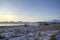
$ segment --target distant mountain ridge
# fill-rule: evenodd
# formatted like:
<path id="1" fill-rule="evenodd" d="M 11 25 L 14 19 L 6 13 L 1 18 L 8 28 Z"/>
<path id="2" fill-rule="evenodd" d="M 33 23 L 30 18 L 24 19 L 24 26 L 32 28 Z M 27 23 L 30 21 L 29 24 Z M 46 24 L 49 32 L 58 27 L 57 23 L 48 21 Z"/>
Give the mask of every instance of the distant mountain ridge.
<path id="1" fill-rule="evenodd" d="M 60 20 L 53 20 L 50 22 L 60 22 Z"/>
<path id="2" fill-rule="evenodd" d="M 60 24 L 60 20 L 57 20 L 53 19 L 55 20 L 51 20 L 43 21 L 38 21 L 41 22 L 59 22 Z"/>

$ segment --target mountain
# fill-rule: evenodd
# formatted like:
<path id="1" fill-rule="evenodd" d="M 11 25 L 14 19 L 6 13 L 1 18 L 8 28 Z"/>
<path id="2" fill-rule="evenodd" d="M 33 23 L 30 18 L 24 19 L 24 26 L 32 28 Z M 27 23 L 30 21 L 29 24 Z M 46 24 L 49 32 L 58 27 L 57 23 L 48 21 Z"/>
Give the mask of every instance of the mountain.
<path id="1" fill-rule="evenodd" d="M 60 22 L 60 20 L 51 20 L 51 22 Z"/>
<path id="2" fill-rule="evenodd" d="M 48 20 L 43 22 L 60 22 L 60 20 L 54 19 L 52 20 Z"/>

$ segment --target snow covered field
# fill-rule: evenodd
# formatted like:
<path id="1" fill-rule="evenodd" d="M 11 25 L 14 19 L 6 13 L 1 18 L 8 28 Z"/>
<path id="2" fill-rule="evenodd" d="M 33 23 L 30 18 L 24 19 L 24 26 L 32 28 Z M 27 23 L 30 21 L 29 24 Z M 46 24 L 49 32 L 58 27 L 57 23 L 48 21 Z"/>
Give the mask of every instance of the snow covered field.
<path id="1" fill-rule="evenodd" d="M 48 31 L 43 31 L 33 32 L 29 32 L 27 35 L 24 31 L 24 33 L 21 33 L 16 30 L 11 29 L 13 30 L 9 30 L 2 33 L 0 33 L 0 36 L 2 36 L 9 40 L 37 40 L 35 39 L 40 40 L 50 40 L 52 35 L 54 35 L 60 31 L 56 30 Z"/>
<path id="2" fill-rule="evenodd" d="M 51 27 L 49 26 L 41 26 L 41 27 L 34 25 L 36 26 L 27 26 L 29 27 L 22 26 L 18 27 L 20 26 L 17 26 L 13 27 L 15 26 L 9 27 L 0 27 L 0 40 L 51 40 L 52 36 L 55 36 L 59 31 L 60 33 L 60 30 L 54 30 L 56 29 L 50 30 L 43 30 L 47 28 L 47 29 Z M 40 30 L 42 27 L 42 31 Z"/>

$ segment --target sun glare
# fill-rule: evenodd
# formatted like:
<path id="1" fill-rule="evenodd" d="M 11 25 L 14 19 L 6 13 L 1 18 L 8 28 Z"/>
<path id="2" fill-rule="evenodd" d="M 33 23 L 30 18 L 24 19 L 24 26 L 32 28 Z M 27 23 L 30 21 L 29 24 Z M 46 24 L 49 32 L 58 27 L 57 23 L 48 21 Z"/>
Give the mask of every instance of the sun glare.
<path id="1" fill-rule="evenodd" d="M 0 16 L 0 21 L 17 21 L 17 17 L 13 15 L 3 15 L 5 16 Z"/>

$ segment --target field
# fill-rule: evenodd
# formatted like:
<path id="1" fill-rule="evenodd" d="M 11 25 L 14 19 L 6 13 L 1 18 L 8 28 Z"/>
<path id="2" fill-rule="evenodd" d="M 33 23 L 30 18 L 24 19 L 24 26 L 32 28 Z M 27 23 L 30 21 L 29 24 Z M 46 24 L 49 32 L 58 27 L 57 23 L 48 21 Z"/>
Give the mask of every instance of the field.
<path id="1" fill-rule="evenodd" d="M 2 36 L 6 38 L 7 39 L 3 39 L 6 40 L 8 39 L 9 40 L 54 40 L 57 34 L 58 35 L 60 32 L 60 24 L 51 24 L 47 25 L 45 24 L 41 25 L 42 24 L 38 25 L 21 25 L 9 26 L 0 26 L 0 36 Z"/>

